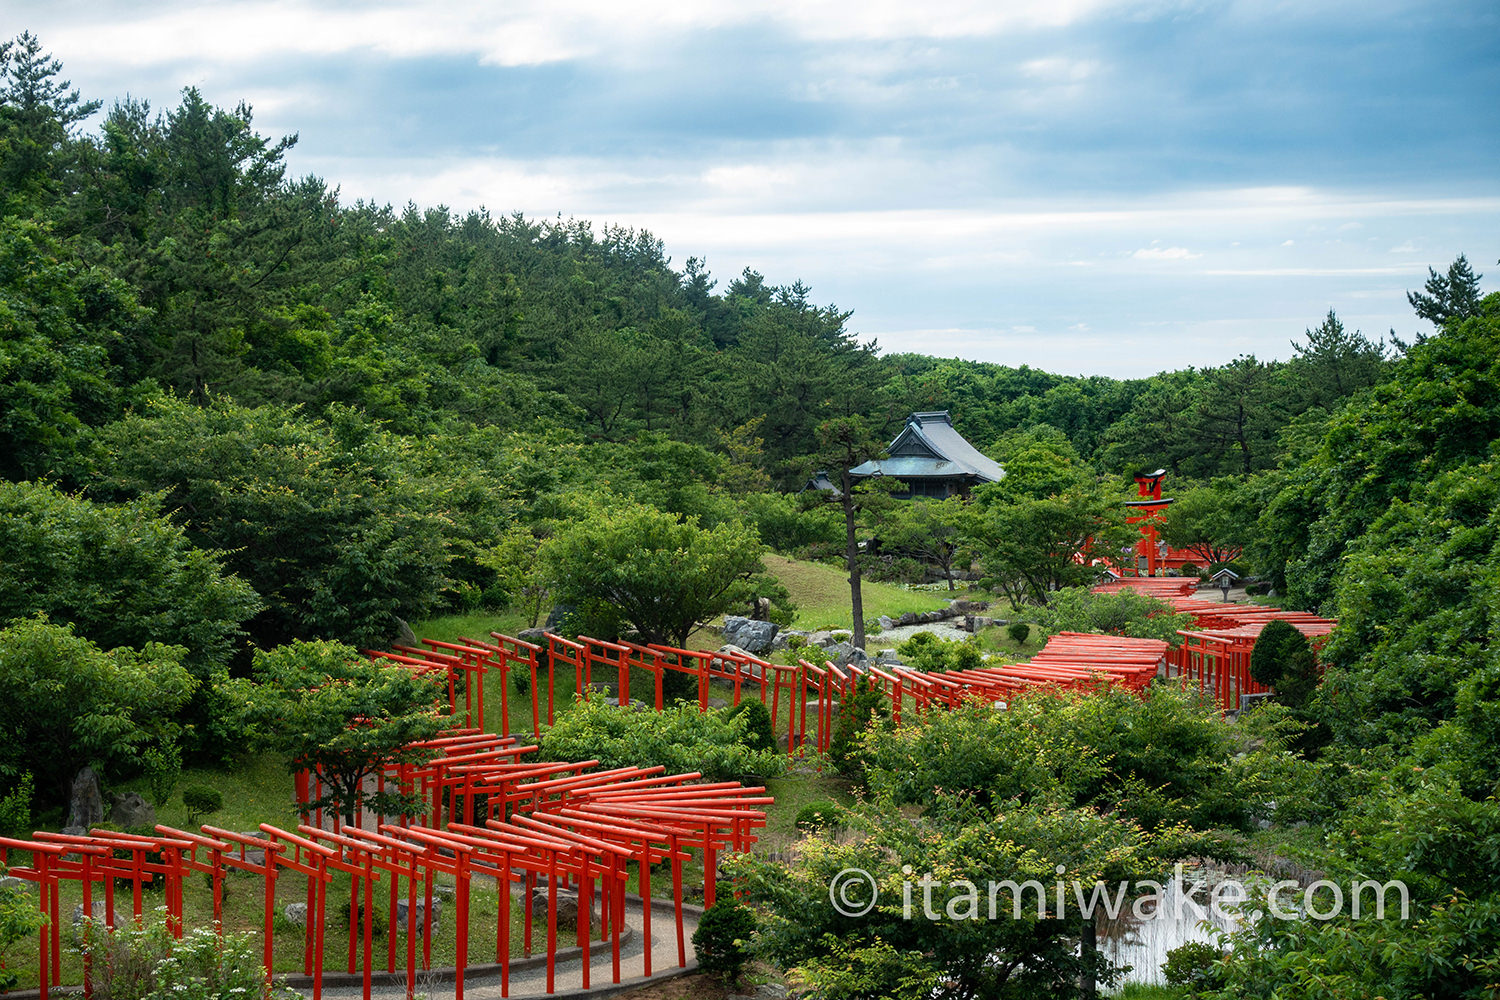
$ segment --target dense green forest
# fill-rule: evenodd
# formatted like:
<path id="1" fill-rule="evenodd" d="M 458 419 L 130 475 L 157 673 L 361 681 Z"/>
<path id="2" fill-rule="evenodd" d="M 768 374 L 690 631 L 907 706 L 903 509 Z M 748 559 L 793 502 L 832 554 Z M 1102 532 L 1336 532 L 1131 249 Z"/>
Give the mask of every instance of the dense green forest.
<path id="1" fill-rule="evenodd" d="M 50 711 L 115 721 L 87 750 L 114 774 L 133 773 L 150 747 L 180 740 L 198 756 L 237 745 L 220 694 L 229 673 L 247 674 L 253 651 L 305 638 L 383 644 L 408 620 L 446 611 L 538 604 L 540 548 L 599 552 L 577 525 L 668 535 L 687 523 L 752 554 L 732 570 L 752 592 L 786 597 L 757 573 L 758 546 L 814 557 L 843 553 L 844 515 L 795 495 L 814 470 L 889 440 L 911 410 L 948 409 L 967 438 L 1005 464 L 1009 474 L 950 525 L 932 503 L 901 511 L 870 498 L 861 531 L 890 534 L 911 562 L 968 561 L 1019 606 L 1077 581 L 1058 539 L 1114 537 L 1131 473 L 1164 466 L 1180 499 L 1168 538 L 1236 558 L 1288 604 L 1338 617 L 1321 686 L 1299 710 L 1311 819 L 1330 824 L 1329 849 L 1353 871 L 1376 868 L 1374 836 L 1402 855 L 1435 915 L 1375 963 L 1354 961 L 1376 932 L 1313 929 L 1349 981 L 1418 996 L 1453 975 L 1465 996 L 1490 995 L 1496 967 L 1460 960 L 1497 949 L 1500 590 L 1500 304 L 1463 257 L 1411 293 L 1414 333 L 1373 338 L 1345 328 L 1335 313 L 1310 318 L 1285 362 L 1240 358 L 1123 381 L 881 351 L 858 337 L 846 308 L 818 304 L 805 284 L 746 271 L 721 284 L 696 257 L 676 268 L 652 234 L 580 221 L 343 202 L 324 179 L 287 175 L 294 139 L 259 135 L 249 107 L 213 108 L 191 87 L 165 112 L 127 98 L 107 108 L 73 90 L 36 38 L 23 34 L 0 51 L 0 729 L 15 733 Z M 70 758 L 9 742 L 0 749 L 0 788 L 46 804 L 59 798 Z M 1267 983 L 1306 982 L 1297 946 L 1273 941 L 1288 958 L 1253 969 Z M 86 665 L 89 689 L 130 687 L 143 701 L 80 701 Z M 1245 972 L 1237 996 L 1268 996 Z M 949 532 L 959 540 L 943 555 L 930 542 Z"/>

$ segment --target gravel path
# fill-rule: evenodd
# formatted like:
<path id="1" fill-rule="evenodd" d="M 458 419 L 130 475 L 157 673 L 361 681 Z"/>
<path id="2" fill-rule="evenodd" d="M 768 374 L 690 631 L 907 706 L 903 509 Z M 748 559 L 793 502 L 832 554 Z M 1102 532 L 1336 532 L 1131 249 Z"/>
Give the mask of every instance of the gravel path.
<path id="1" fill-rule="evenodd" d="M 684 939 L 688 965 L 686 970 L 679 966 L 672 902 L 652 900 L 652 978 L 643 977 L 642 916 L 639 900 L 628 901 L 626 923 L 632 932 L 621 947 L 621 983 L 617 988 L 612 982 L 612 954 L 606 943 L 596 943 L 591 951 L 589 992 L 582 994 L 582 965 L 578 958 L 556 964 L 553 996 L 603 996 L 697 968 L 692 938 L 702 911 L 692 906 L 684 906 Z M 508 997 L 514 998 L 547 996 L 545 963 L 534 968 L 510 970 Z M 498 1000 L 503 996 L 499 974 L 483 976 L 466 975 L 464 994 L 466 1000 Z M 418 972 L 416 991 L 432 1000 L 445 1000 L 456 996 L 455 983 L 424 976 Z M 383 1000 L 405 1000 L 404 977 L 397 984 L 374 983 L 371 996 Z M 359 1000 L 363 995 L 361 986 L 325 986 L 321 995 L 328 1000 Z M 299 992 L 311 997 L 311 988 L 300 988 Z"/>

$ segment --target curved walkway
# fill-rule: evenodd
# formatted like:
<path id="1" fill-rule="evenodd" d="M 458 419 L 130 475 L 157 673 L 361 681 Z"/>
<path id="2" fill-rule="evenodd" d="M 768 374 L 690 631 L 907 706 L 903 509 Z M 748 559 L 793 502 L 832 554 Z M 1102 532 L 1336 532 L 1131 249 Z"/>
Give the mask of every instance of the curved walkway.
<path id="1" fill-rule="evenodd" d="M 554 996 L 607 996 L 697 969 L 692 937 L 703 909 L 684 904 L 684 928 L 687 968 L 679 967 L 673 902 L 652 900 L 652 977 L 643 977 L 641 907 L 638 897 L 628 897 L 625 922 L 628 933 L 621 937 L 621 983 L 612 983 L 612 952 L 597 942 L 591 949 L 590 990 L 582 990 L 582 969 L 579 950 L 573 947 L 555 963 Z M 537 956 L 521 966 L 521 960 L 512 960 L 508 994 L 511 999 L 547 996 L 545 956 Z M 494 965 L 471 965 L 466 972 L 464 988 L 465 1000 L 500 1000 L 502 995 L 499 967 Z M 416 992 L 433 1000 L 447 1000 L 456 996 L 452 969 L 436 969 L 417 974 Z M 363 993 L 357 974 L 349 985 L 343 985 L 351 976 L 327 977 L 321 995 L 328 1000 L 361 1000 Z M 405 974 L 398 974 L 394 982 L 385 974 L 376 977 L 371 996 L 383 1000 L 405 1000 Z M 311 997 L 311 987 L 292 980 L 299 992 Z"/>

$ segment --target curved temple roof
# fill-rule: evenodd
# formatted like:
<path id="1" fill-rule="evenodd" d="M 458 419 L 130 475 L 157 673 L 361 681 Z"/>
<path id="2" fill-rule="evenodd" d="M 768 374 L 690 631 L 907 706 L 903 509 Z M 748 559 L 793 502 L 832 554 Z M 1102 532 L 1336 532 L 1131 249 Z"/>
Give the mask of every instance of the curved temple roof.
<path id="1" fill-rule="evenodd" d="M 890 458 L 867 461 L 849 471 L 855 476 L 866 477 L 877 474 L 898 479 L 969 478 L 979 482 L 997 482 L 1005 473 L 1000 465 L 980 452 L 957 432 L 947 411 L 911 413 L 905 426 L 888 448 Z"/>

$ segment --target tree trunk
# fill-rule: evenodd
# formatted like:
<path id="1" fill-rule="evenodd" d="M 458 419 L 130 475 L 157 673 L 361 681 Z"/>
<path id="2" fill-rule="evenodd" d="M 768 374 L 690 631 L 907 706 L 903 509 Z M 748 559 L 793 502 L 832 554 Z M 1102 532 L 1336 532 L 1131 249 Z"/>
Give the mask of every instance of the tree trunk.
<path id="1" fill-rule="evenodd" d="M 1084 918 L 1081 930 L 1080 947 L 1084 965 L 1080 983 L 1080 995 L 1083 1000 L 1093 1000 L 1097 995 L 1097 986 L 1094 963 L 1097 952 L 1097 929 L 1093 918 Z"/>
<path id="2" fill-rule="evenodd" d="M 856 511 L 851 492 L 851 478 L 846 467 L 841 474 L 842 490 L 841 502 L 846 522 L 846 559 L 849 576 L 853 622 L 851 645 L 863 649 L 865 645 L 865 629 L 862 604 L 861 577 L 858 561 L 858 544 L 856 534 Z"/>

